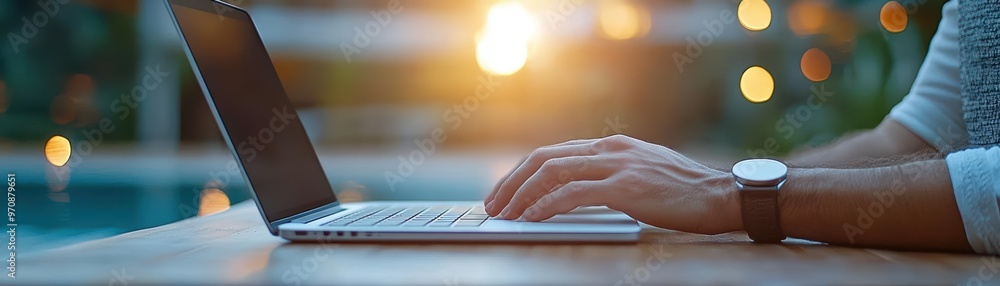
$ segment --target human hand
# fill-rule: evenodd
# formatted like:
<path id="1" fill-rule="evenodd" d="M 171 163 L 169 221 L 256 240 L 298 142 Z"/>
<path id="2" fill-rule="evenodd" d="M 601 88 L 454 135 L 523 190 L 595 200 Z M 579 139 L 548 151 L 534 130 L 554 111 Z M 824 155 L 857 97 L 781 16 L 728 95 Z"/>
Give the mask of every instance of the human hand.
<path id="1" fill-rule="evenodd" d="M 582 206 L 601 205 L 623 212 L 640 221 L 658 227 L 696 233 L 712 234 L 741 230 L 742 226 L 738 196 L 732 177 L 729 173 L 707 167 L 668 148 L 622 135 L 615 135 L 599 139 L 576 140 L 536 149 L 508 174 L 499 181 L 485 201 L 487 214 L 508 219 L 521 218 L 528 221 L 541 221 Z"/>

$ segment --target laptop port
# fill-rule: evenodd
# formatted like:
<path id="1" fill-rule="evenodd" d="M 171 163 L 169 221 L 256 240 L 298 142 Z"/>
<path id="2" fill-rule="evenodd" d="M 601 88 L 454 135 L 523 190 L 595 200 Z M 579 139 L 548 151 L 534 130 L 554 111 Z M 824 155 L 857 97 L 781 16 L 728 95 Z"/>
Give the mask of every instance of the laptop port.
<path id="1" fill-rule="evenodd" d="M 329 231 L 323 231 L 323 235 L 326 236 L 330 236 L 331 232 Z"/>
<path id="2" fill-rule="evenodd" d="M 341 236 L 345 235 L 344 234 L 344 232 L 342 231 L 337 231 L 336 234 L 338 237 Z"/>
<path id="3" fill-rule="evenodd" d="M 354 231 L 352 231 L 351 233 L 350 231 L 350 236 L 352 237 L 356 237 L 358 233 Z"/>
<path id="4" fill-rule="evenodd" d="M 304 236 L 308 233 L 305 231 L 295 231 L 295 235 L 298 236 Z"/>

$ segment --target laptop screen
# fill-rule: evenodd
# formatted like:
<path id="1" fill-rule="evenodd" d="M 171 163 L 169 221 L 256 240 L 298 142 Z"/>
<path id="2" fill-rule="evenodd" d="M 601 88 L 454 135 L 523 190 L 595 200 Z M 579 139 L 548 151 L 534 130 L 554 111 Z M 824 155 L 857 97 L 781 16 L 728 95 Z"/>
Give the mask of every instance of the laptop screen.
<path id="1" fill-rule="evenodd" d="M 253 23 L 245 12 L 205 0 L 170 0 L 171 7 L 208 95 L 210 105 L 220 120 L 223 134 L 235 150 L 237 162 L 242 165 L 252 190 L 268 221 L 273 222 L 318 207 L 335 202 L 336 198 L 304 129 L 283 88 L 276 72 Z"/>

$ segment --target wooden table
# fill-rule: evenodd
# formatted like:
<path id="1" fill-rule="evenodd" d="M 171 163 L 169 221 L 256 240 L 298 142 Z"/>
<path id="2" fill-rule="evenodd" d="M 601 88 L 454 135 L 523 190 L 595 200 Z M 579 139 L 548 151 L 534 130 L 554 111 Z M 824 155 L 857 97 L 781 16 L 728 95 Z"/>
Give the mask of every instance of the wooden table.
<path id="1" fill-rule="evenodd" d="M 937 253 L 919 253 L 837 247 L 796 240 L 780 245 L 756 245 L 748 242 L 743 233 L 708 236 L 690 234 L 645 227 L 639 243 L 618 245 L 416 244 L 353 244 L 291 243 L 269 234 L 253 205 L 245 201 L 224 212 L 25 256 L 18 264 L 18 283 L 53 285 L 71 283 L 110 285 L 183 284 L 330 284 L 353 285 L 391 284 L 422 285 L 472 285 L 483 284 L 506 285 L 566 284 L 577 285 L 648 285 L 710 283 L 717 284 L 964 284 L 979 281 L 1000 284 L 994 257 Z"/>

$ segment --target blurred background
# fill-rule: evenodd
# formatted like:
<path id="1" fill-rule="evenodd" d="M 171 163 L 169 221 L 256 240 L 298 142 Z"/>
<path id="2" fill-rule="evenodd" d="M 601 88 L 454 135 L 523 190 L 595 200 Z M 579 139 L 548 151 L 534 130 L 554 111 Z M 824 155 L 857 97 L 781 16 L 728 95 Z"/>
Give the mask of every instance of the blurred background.
<path id="1" fill-rule="evenodd" d="M 873 128 L 908 91 L 939 21 L 943 1 L 925 0 L 883 1 L 819 0 L 775 1 L 751 0 L 476 0 L 472 1 L 370 0 L 232 0 L 252 14 L 288 94 L 301 115 L 332 184 L 342 201 L 431 199 L 438 200 L 480 200 L 495 181 L 534 147 L 579 138 L 593 138 L 620 133 L 681 150 L 712 164 L 723 165 L 744 157 L 781 157 L 798 148 L 824 144 L 847 132 Z M 223 142 L 162 1 L 113 0 L 0 1 L 0 29 L 7 41 L 0 45 L 0 171 L 16 175 L 20 250 L 29 252 L 217 213 L 249 198 L 241 174 L 226 165 L 234 160 Z M 429 139 L 435 127 L 447 136 L 429 153 L 414 142 Z"/>

